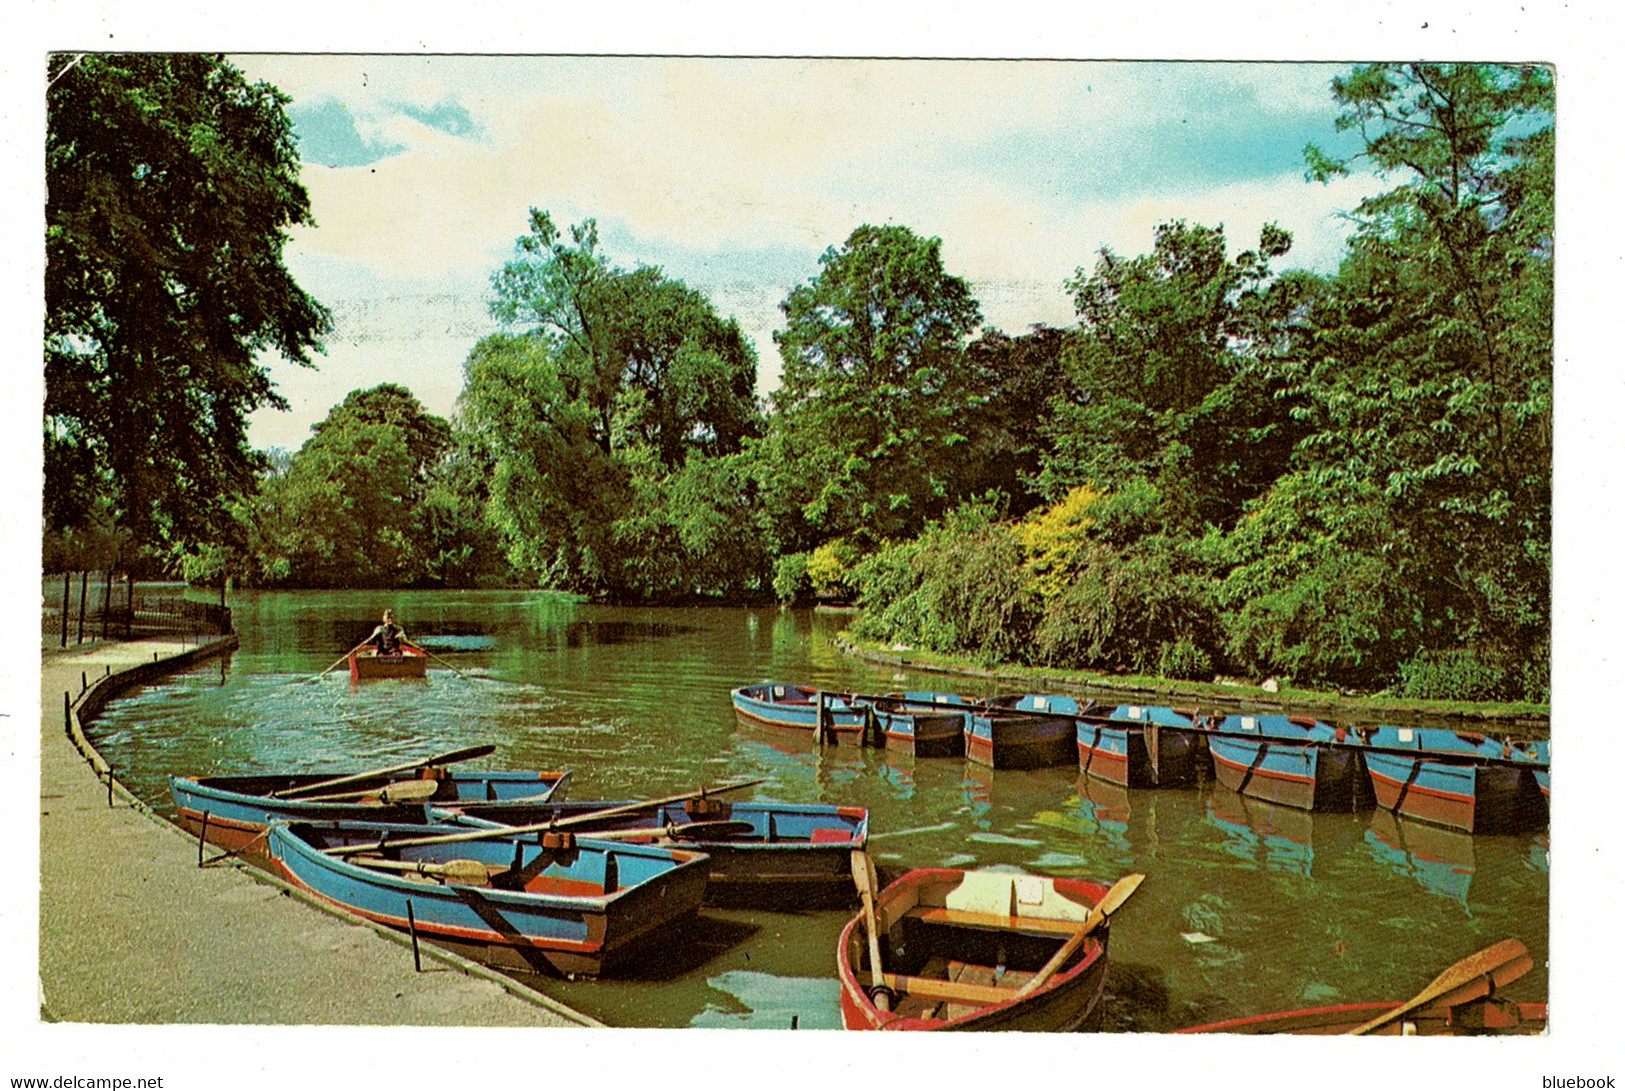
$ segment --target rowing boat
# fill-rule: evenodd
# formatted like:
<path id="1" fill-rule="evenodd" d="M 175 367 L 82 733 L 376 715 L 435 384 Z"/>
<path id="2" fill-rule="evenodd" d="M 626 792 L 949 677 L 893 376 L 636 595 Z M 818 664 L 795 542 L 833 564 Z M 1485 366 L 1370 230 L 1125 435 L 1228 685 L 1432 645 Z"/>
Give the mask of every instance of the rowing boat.
<path id="1" fill-rule="evenodd" d="M 1121 705 L 1106 709 L 1086 710 L 1076 720 L 1075 739 L 1081 772 L 1126 787 L 1177 786 L 1194 784 L 1198 777 L 1198 762 L 1202 752 L 1203 735 L 1191 716 L 1171 709 L 1151 706 Z"/>
<path id="2" fill-rule="evenodd" d="M 368 647 L 352 651 L 348 657 L 351 681 L 362 681 L 384 679 L 420 679 L 426 677 L 428 653 L 417 647 L 402 643 L 399 655 L 380 655 L 376 649 Z"/>
<path id="3" fill-rule="evenodd" d="M 1085 1022 L 1103 992 L 1110 920 L 1102 921 L 1086 935 L 1040 985 L 1025 995 L 1022 991 L 1082 928 L 1109 888 L 1092 882 L 999 871 L 912 870 L 881 891 L 874 906 L 883 965 L 876 984 L 863 913 L 844 928 L 836 952 L 843 1022 L 848 1029 L 1073 1031 Z"/>
<path id="4" fill-rule="evenodd" d="M 996 769 L 1029 769 L 1070 764 L 1074 759 L 1074 719 L 1086 709 L 1071 697 L 1026 694 L 990 697 L 986 707 L 970 713 L 966 727 L 966 755 L 971 760 Z"/>
<path id="5" fill-rule="evenodd" d="M 1378 806 L 1398 814 L 1470 833 L 1513 833 L 1542 828 L 1548 820 L 1549 794 L 1549 750 L 1517 747 L 1472 733 L 1433 728 L 1380 727 L 1367 736 L 1364 757 Z"/>
<path id="6" fill-rule="evenodd" d="M 563 798 L 570 773 L 552 771 L 457 771 L 430 764 L 393 773 L 373 774 L 298 773 L 227 775 L 190 778 L 172 775 L 168 778 L 178 823 L 190 833 L 229 852 L 264 852 L 265 829 L 273 821 L 317 821 L 352 820 L 407 823 L 427 823 L 426 806 L 458 802 L 529 799 L 543 801 Z M 319 786 L 337 780 L 342 782 L 326 793 Z"/>
<path id="7" fill-rule="evenodd" d="M 766 727 L 816 735 L 819 728 L 819 691 L 807 687 L 775 683 L 760 683 L 733 689 L 731 697 L 737 720 L 747 726 Z M 869 724 L 871 709 L 866 703 L 826 694 L 823 699 L 824 728 L 831 738 L 853 745 L 860 744 Z"/>
<path id="8" fill-rule="evenodd" d="M 969 718 L 980 703 L 963 695 L 922 691 L 878 698 L 871 702 L 886 748 L 921 757 L 956 757 L 965 755 Z"/>
<path id="9" fill-rule="evenodd" d="M 424 827 L 369 823 L 278 823 L 269 828 L 270 853 L 281 873 L 300 889 L 370 920 L 413 933 L 499 968 L 557 975 L 594 977 L 632 967 L 640 954 L 672 939 L 697 912 L 706 886 L 705 855 L 687 850 L 570 838 L 551 843 L 546 835 L 489 833 L 489 837 L 458 842 L 391 846 L 390 841 L 424 841 Z"/>
<path id="10" fill-rule="evenodd" d="M 549 803 L 481 803 L 430 810 L 437 821 L 467 825 L 528 826 L 606 811 L 613 813 L 602 821 L 570 825 L 584 839 L 599 831 L 644 831 L 646 840 L 704 852 L 708 858 L 707 904 L 805 909 L 850 903 L 854 894 L 848 861 L 852 850 L 865 848 L 868 836 L 868 813 L 866 808 L 820 804 L 790 804 L 758 801 L 734 802 L 709 797 L 636 810 L 629 801 Z"/>
<path id="11" fill-rule="evenodd" d="M 1354 811 L 1370 804 L 1370 783 L 1359 750 L 1351 746 L 1332 746 L 1350 741 L 1348 731 L 1313 720 L 1277 715 L 1231 715 L 1209 723 L 1206 742 L 1212 758 L 1215 778 L 1230 791 L 1275 804 L 1308 811 Z"/>

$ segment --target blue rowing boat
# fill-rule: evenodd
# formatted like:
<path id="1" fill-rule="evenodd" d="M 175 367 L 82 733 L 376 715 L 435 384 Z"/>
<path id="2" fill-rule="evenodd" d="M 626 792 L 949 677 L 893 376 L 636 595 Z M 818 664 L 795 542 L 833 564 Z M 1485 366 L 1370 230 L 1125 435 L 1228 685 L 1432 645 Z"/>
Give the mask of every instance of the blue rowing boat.
<path id="1" fill-rule="evenodd" d="M 553 771 L 453 770 L 430 764 L 392 774 L 350 776 L 311 773 L 225 775 L 190 778 L 172 775 L 168 778 L 178 823 L 191 834 L 232 853 L 264 854 L 266 829 L 271 822 L 352 820 L 382 822 L 427 823 L 426 806 L 450 803 L 524 799 L 542 801 L 563 799 L 570 773 Z M 324 793 L 318 786 L 337 779 L 349 781 Z M 343 799 L 320 798 L 336 794 Z"/>
<path id="2" fill-rule="evenodd" d="M 1364 755 L 1378 807 L 1419 820 L 1472 833 L 1524 832 L 1545 826 L 1549 813 L 1549 745 L 1503 743 L 1478 734 L 1440 729 L 1383 726 L 1366 737 Z"/>
<path id="3" fill-rule="evenodd" d="M 1198 762 L 1202 752 L 1203 736 L 1192 716 L 1159 706 L 1120 705 L 1105 710 L 1089 709 L 1075 724 L 1076 755 L 1083 773 L 1127 787 L 1178 786 L 1194 783 L 1198 775 Z"/>
<path id="4" fill-rule="evenodd" d="M 778 683 L 761 683 L 735 688 L 730 695 L 737 718 L 743 725 L 774 728 L 815 735 L 818 727 L 817 691 L 808 687 Z M 865 703 L 827 694 L 825 698 L 825 727 L 836 740 L 852 745 L 859 745 L 868 726 L 871 708 Z"/>
<path id="5" fill-rule="evenodd" d="M 965 755 L 970 716 L 982 703 L 960 694 L 913 691 L 895 697 L 889 695 L 871 701 L 886 748 L 922 757 L 956 757 Z"/>
<path id="6" fill-rule="evenodd" d="M 966 755 L 972 761 L 997 769 L 1029 769 L 1072 764 L 1075 759 L 1074 720 L 1087 706 L 1068 696 L 1022 694 L 996 696 L 989 699 L 984 708 L 971 712 L 966 729 Z"/>
<path id="7" fill-rule="evenodd" d="M 1370 799 L 1369 781 L 1359 751 L 1351 746 L 1331 746 L 1352 741 L 1349 732 L 1314 720 L 1278 715 L 1230 715 L 1216 722 L 1209 721 L 1207 741 L 1216 779 L 1232 792 L 1305 811 L 1351 811 L 1362 808 Z"/>
<path id="8" fill-rule="evenodd" d="M 312 895 L 376 922 L 413 933 L 500 968 L 591 978 L 631 966 L 638 954 L 670 939 L 696 914 L 706 886 L 706 857 L 695 851 L 536 834 L 508 834 L 492 830 L 456 831 L 475 840 L 445 841 L 445 828 L 352 822 L 277 824 L 269 827 L 269 847 L 275 864 L 289 881 Z"/>
<path id="9" fill-rule="evenodd" d="M 792 804 L 761 801 L 733 802 L 711 797 L 636 810 L 634 801 L 610 801 L 526 804 L 480 803 L 431 810 L 431 816 L 440 823 L 502 827 L 531 826 L 606 811 L 621 811 L 596 822 L 568 824 L 583 839 L 604 831 L 644 831 L 648 842 L 658 842 L 705 853 L 708 858 L 707 903 L 719 905 L 745 905 L 803 909 L 848 904 L 855 895 L 850 869 L 851 851 L 864 848 L 868 838 L 868 813 L 866 808 L 823 804 Z"/>

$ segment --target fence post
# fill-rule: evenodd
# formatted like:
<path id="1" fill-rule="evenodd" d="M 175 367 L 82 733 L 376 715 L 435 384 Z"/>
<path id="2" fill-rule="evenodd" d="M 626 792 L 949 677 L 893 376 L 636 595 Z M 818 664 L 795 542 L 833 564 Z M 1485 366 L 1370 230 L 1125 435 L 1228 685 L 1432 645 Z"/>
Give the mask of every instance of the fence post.
<path id="1" fill-rule="evenodd" d="M 64 589 L 62 611 L 62 624 L 61 647 L 66 647 L 71 604 L 71 573 L 64 573 Z"/>
<path id="2" fill-rule="evenodd" d="M 87 595 L 88 571 L 81 570 L 81 583 L 80 606 L 76 643 L 83 643 L 84 635 L 84 622 L 86 609 Z"/>

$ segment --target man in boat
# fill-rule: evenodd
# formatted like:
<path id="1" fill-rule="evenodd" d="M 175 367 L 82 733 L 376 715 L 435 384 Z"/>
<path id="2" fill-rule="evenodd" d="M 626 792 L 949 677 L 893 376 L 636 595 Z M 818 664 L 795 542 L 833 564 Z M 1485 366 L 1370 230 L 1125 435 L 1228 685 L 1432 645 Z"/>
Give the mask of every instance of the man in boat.
<path id="1" fill-rule="evenodd" d="M 393 609 L 386 609 L 382 616 L 382 622 L 364 642 L 373 644 L 379 657 L 399 658 L 402 654 L 401 644 L 405 637 L 404 631 L 396 622 Z"/>

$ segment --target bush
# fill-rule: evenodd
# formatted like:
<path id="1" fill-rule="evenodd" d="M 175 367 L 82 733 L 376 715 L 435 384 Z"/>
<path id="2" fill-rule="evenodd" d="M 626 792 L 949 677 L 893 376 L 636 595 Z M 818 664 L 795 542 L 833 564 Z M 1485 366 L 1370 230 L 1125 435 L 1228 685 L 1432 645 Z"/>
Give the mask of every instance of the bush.
<path id="1" fill-rule="evenodd" d="M 775 596 L 782 602 L 791 603 L 802 599 L 811 594 L 811 586 L 807 573 L 809 555 L 805 553 L 795 553 L 782 556 L 777 559 L 774 566 L 773 589 Z"/>
<path id="2" fill-rule="evenodd" d="M 1511 691 L 1524 688 L 1514 683 L 1511 672 L 1491 658 L 1469 649 L 1422 651 L 1399 667 L 1400 692 L 1403 697 L 1418 699 L 1466 701 L 1493 701 L 1522 696 Z"/>
<path id="3" fill-rule="evenodd" d="M 1214 673 L 1212 659 L 1208 652 L 1199 647 L 1187 636 L 1182 636 L 1176 642 L 1163 644 L 1159 653 L 1158 675 L 1169 678 L 1197 681 L 1211 681 Z"/>
<path id="4" fill-rule="evenodd" d="M 805 573 L 814 595 L 821 600 L 848 601 L 853 597 L 853 588 L 850 582 L 850 570 L 859 558 L 858 550 L 843 539 L 836 539 L 818 546 L 806 560 Z"/>

